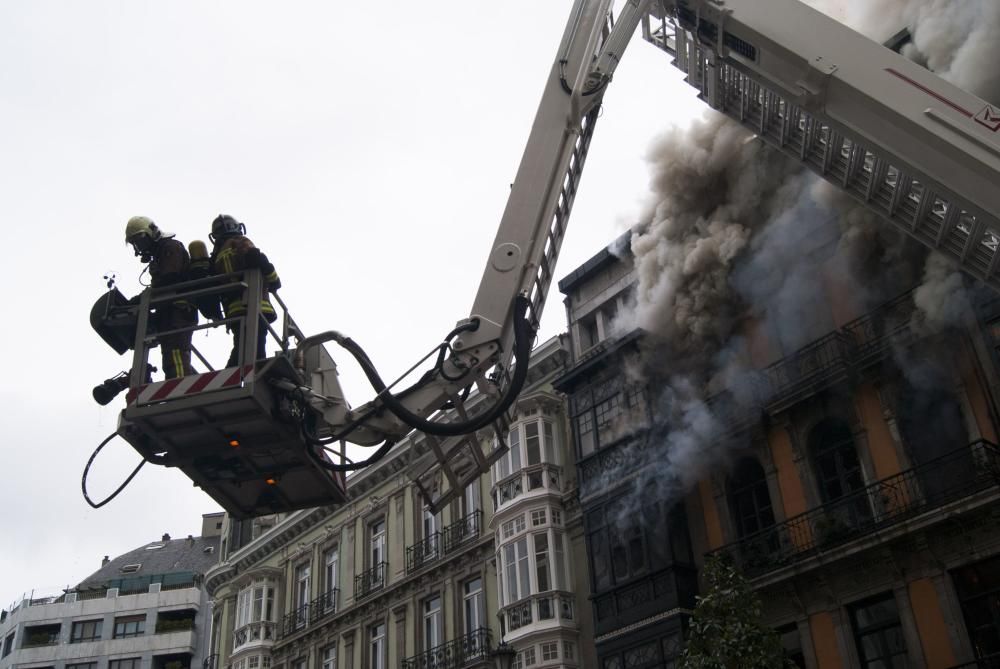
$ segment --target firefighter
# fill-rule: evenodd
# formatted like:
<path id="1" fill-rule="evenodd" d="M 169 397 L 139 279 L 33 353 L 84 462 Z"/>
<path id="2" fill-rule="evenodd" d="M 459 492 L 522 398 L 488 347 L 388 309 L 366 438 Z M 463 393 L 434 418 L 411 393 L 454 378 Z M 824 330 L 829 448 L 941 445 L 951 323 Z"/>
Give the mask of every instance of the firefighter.
<path id="1" fill-rule="evenodd" d="M 213 245 L 210 261 L 210 271 L 212 275 L 222 275 L 249 269 L 259 269 L 263 280 L 263 293 L 260 305 L 261 314 L 268 323 L 276 321 L 276 314 L 268 296 L 280 288 L 280 280 L 273 265 L 246 235 L 246 226 L 229 215 L 221 214 L 212 222 L 212 231 L 209 238 Z M 225 293 L 221 296 L 222 310 L 226 318 L 238 317 L 246 314 L 247 308 L 244 295 L 242 291 Z M 239 359 L 241 329 L 238 325 L 231 328 L 233 333 L 233 348 L 226 367 L 236 366 Z M 256 346 L 256 359 L 264 359 L 267 330 L 264 323 L 259 323 Z"/>
<path id="2" fill-rule="evenodd" d="M 188 280 L 189 256 L 183 244 L 173 238 L 174 234 L 164 233 L 149 217 L 135 216 L 128 220 L 125 233 L 126 242 L 132 246 L 135 253 L 143 263 L 147 263 L 150 276 L 150 285 L 154 290 Z M 192 331 L 188 331 L 160 336 L 159 341 L 162 357 L 162 368 L 166 379 L 176 378 L 195 373 L 191 365 L 191 347 Z M 197 325 L 197 314 L 192 304 L 186 300 L 177 300 L 170 303 L 156 305 L 150 323 L 156 331 L 168 331 Z"/>

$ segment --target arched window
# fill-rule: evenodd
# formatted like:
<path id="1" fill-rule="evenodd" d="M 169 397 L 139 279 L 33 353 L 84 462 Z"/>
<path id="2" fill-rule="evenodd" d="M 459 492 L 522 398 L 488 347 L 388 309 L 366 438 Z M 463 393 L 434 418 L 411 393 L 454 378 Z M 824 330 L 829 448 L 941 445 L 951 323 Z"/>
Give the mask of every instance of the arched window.
<path id="1" fill-rule="evenodd" d="M 740 460 L 735 466 L 729 482 L 729 496 L 733 520 L 739 538 L 743 538 L 773 525 L 775 521 L 764 470 L 758 461 L 750 456 Z"/>

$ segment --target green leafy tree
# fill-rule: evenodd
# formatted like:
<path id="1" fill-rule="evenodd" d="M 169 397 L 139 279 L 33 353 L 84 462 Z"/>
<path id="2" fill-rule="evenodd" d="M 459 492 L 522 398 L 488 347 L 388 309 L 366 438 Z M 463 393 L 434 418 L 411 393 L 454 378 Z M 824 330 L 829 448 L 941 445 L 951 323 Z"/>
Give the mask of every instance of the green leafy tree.
<path id="1" fill-rule="evenodd" d="M 761 622 L 761 602 L 744 576 L 729 563 L 714 554 L 705 562 L 704 573 L 707 589 L 704 595 L 697 598 L 697 604 L 690 625 L 690 633 L 681 662 L 682 669 L 779 669 L 795 666 L 785 659 L 779 635 Z"/>

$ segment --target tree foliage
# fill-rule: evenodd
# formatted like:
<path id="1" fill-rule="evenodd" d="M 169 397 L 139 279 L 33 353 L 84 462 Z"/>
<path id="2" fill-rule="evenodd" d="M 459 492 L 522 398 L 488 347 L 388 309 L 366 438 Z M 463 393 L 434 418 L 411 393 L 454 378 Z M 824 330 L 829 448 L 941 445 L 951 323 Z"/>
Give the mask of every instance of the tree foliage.
<path id="1" fill-rule="evenodd" d="M 704 573 L 707 587 L 704 596 L 697 597 L 697 603 L 690 625 L 690 633 L 681 662 L 682 669 L 777 669 L 794 666 L 785 659 L 779 635 L 761 622 L 762 604 L 744 576 L 728 562 L 714 554 L 705 564 Z"/>

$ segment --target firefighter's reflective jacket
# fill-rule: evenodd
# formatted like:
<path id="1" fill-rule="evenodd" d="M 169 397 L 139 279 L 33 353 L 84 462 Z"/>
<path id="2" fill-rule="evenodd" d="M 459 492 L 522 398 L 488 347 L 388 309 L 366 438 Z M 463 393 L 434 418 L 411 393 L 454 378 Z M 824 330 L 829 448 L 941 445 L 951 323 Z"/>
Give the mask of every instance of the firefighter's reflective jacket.
<path id="1" fill-rule="evenodd" d="M 220 275 L 255 268 L 260 269 L 264 284 L 264 292 L 261 302 L 261 311 L 268 322 L 273 322 L 276 317 L 274 308 L 268 298 L 269 294 L 280 288 L 280 280 L 273 265 L 261 251 L 255 247 L 250 239 L 242 235 L 232 235 L 219 240 L 216 244 L 211 257 L 211 274 Z M 247 306 L 241 293 L 229 293 L 221 297 L 223 312 L 227 318 L 239 316 L 246 313 Z"/>

